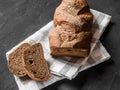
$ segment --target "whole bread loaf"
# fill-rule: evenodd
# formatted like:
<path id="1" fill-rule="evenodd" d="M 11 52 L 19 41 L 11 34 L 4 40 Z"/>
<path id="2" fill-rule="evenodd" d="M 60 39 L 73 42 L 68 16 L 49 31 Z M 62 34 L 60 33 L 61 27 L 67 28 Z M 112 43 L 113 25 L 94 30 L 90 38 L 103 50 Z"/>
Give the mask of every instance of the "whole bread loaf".
<path id="1" fill-rule="evenodd" d="M 92 32 L 91 27 L 92 29 L 93 16 L 86 1 L 87 0 L 62 0 L 61 4 L 56 8 L 54 16 L 54 25 L 53 29 L 49 32 L 49 43 L 51 51 L 51 55 L 56 56 L 69 56 L 82 57 L 86 57 L 88 56 L 90 51 L 90 47 L 92 36 Z"/>

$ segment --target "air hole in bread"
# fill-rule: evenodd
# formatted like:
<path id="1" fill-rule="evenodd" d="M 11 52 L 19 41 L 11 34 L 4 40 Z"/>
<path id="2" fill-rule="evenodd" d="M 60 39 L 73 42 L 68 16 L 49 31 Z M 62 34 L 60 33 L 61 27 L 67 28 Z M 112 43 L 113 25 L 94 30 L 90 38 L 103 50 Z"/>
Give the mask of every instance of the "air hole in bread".
<path id="1" fill-rule="evenodd" d="M 36 52 L 33 51 L 32 53 L 34 54 Z"/>
<path id="2" fill-rule="evenodd" d="M 38 72 L 33 71 L 33 74 L 36 74 Z"/>
<path id="3" fill-rule="evenodd" d="M 73 50 L 67 49 L 68 53 L 69 52 Z"/>
<path id="4" fill-rule="evenodd" d="M 17 72 L 20 74 L 23 72 L 19 71 Z"/>
<path id="5" fill-rule="evenodd" d="M 29 60 L 29 63 L 32 64 L 33 64 L 33 60 Z"/>
<path id="6" fill-rule="evenodd" d="M 11 62 L 9 59 L 9 64 Z"/>
<path id="7" fill-rule="evenodd" d="M 22 72 L 23 75 L 26 73 Z"/>

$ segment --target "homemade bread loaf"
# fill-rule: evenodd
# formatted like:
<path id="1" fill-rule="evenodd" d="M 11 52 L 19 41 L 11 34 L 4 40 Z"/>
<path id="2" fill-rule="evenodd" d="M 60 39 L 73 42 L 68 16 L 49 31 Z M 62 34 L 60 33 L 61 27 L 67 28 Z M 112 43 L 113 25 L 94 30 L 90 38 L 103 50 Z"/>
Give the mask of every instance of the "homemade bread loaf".
<path id="1" fill-rule="evenodd" d="M 45 60 L 43 51 L 42 46 L 40 43 L 36 43 L 38 44 L 35 44 L 30 47 L 24 51 L 23 60 L 23 65 L 28 76 L 34 80 L 40 81 L 44 81 L 48 79 L 50 76 L 50 71 L 47 61 Z"/>
<path id="2" fill-rule="evenodd" d="M 87 57 L 89 55 L 90 49 L 90 45 L 92 37 L 92 32 L 91 27 L 92 29 L 93 16 L 86 1 L 84 0 L 62 0 L 62 2 L 56 9 L 54 16 L 54 25 L 53 29 L 49 32 L 49 43 L 51 51 L 51 55 L 56 56 L 70 56 L 83 57 Z"/>
<path id="3" fill-rule="evenodd" d="M 17 76 L 22 77 L 26 76 L 26 73 L 23 67 L 22 60 L 22 58 L 24 50 L 26 50 L 29 46 L 30 48 L 30 44 L 26 43 L 24 43 L 21 45 L 14 51 L 8 56 L 8 66 L 9 70 Z"/>

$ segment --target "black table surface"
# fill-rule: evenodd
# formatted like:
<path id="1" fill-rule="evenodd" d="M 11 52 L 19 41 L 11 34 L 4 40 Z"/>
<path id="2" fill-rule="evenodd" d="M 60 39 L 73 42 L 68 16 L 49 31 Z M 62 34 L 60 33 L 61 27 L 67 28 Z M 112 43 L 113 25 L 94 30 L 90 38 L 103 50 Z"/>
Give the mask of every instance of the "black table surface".
<path id="1" fill-rule="evenodd" d="M 53 19 L 54 12 L 55 8 L 59 5 L 61 0 L 0 0 L 0 90 L 18 90 L 18 88 L 13 76 L 9 71 L 7 65 L 6 56 L 5 58 L 5 53 L 9 50 L 14 46 L 23 40 Z M 79 74 L 75 79 L 71 80 L 69 80 L 65 79 L 57 82 L 43 89 L 44 90 L 120 90 L 120 0 L 88 0 L 88 2 L 91 8 L 105 13 L 111 15 L 112 17 L 110 24 L 109 24 L 101 38 L 101 41 L 111 56 L 110 60 L 91 68 L 80 73 Z"/>

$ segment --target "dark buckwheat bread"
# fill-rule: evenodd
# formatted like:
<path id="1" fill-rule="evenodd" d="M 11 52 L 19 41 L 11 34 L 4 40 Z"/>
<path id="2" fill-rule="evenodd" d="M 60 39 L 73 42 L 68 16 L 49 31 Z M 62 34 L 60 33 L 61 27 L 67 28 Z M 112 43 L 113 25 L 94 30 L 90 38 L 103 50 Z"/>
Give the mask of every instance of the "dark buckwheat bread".
<path id="1" fill-rule="evenodd" d="M 8 56 L 8 67 L 11 72 L 17 76 L 22 77 L 26 76 L 27 75 L 23 67 L 22 60 L 24 49 L 25 51 L 28 47 L 32 46 L 31 45 L 27 43 L 24 43 L 21 45 L 14 51 Z"/>
<path id="2" fill-rule="evenodd" d="M 91 12 L 90 11 L 88 3 L 87 4 L 86 0 L 62 0 L 61 4 L 56 8 L 54 16 L 54 26 L 52 30 L 50 31 L 48 36 L 49 38 L 49 42 L 51 53 L 51 55 L 56 56 L 69 56 L 82 57 L 86 57 L 88 56 L 90 51 L 90 47 L 92 36 L 92 32 L 91 27 L 92 29 L 93 16 Z"/>
<path id="3" fill-rule="evenodd" d="M 23 62 L 24 67 L 28 76 L 34 80 L 40 81 L 44 81 L 49 79 L 48 78 L 50 77 L 50 71 L 47 61 L 45 60 L 43 51 L 42 46 L 40 43 L 36 43 L 38 44 L 35 44 L 30 47 L 24 51 Z"/>

